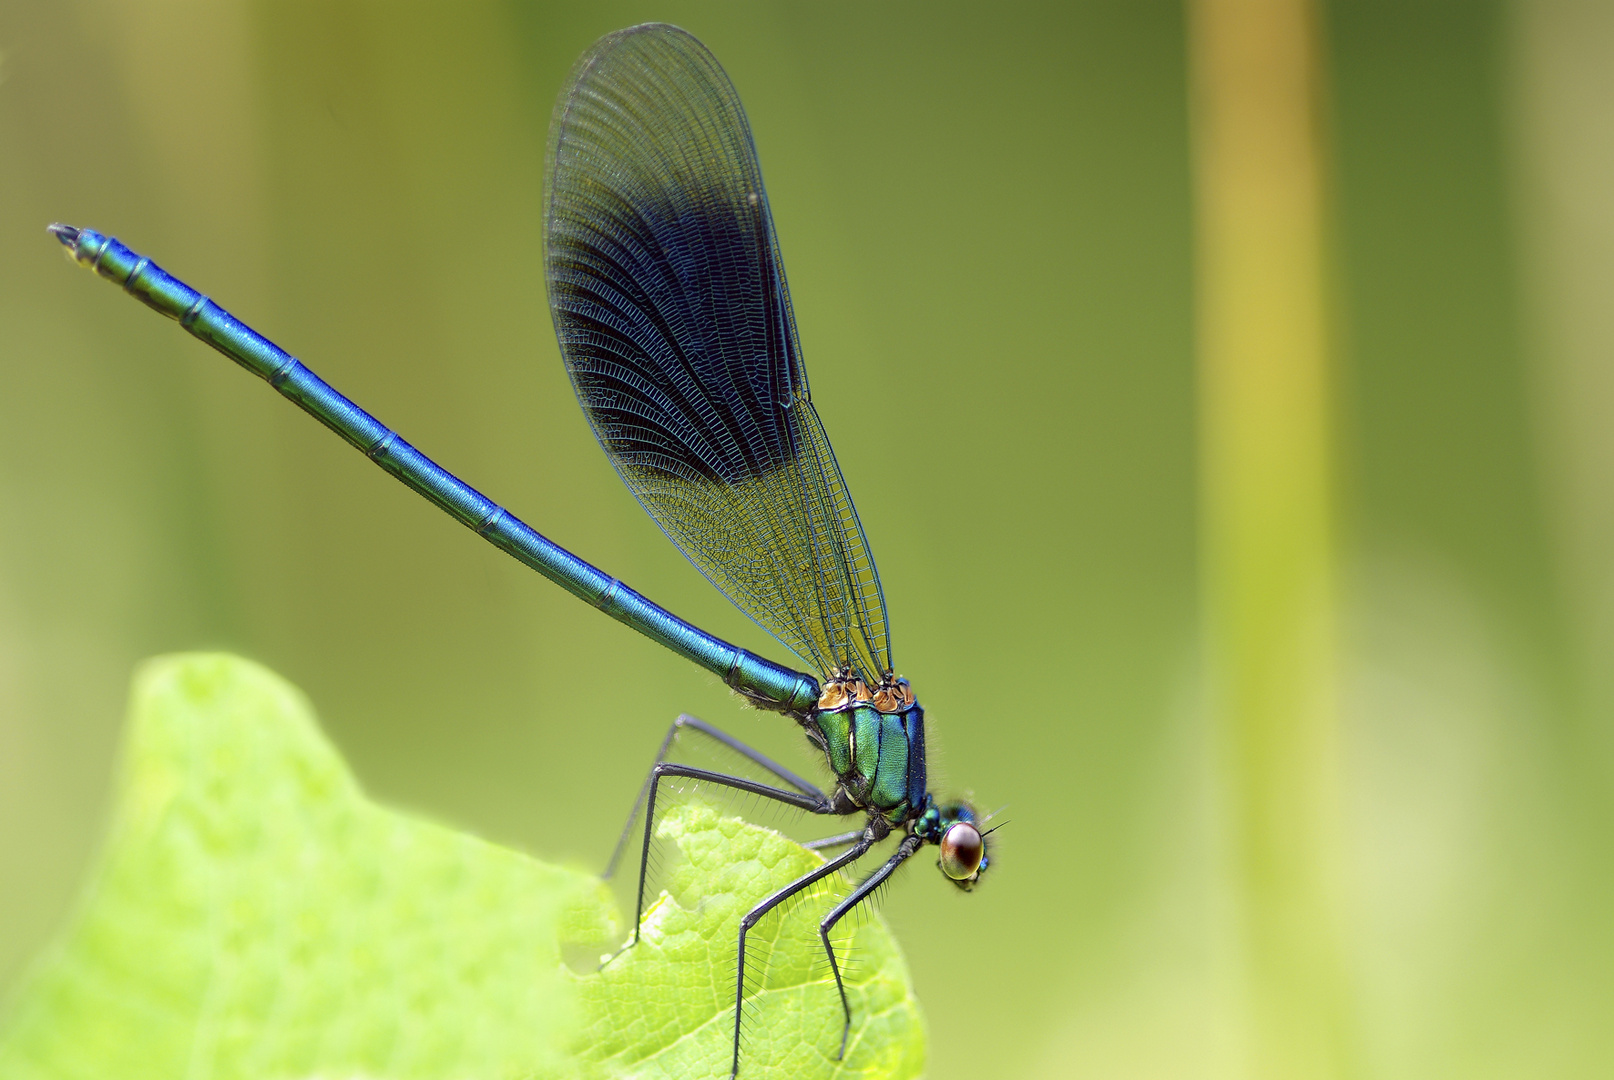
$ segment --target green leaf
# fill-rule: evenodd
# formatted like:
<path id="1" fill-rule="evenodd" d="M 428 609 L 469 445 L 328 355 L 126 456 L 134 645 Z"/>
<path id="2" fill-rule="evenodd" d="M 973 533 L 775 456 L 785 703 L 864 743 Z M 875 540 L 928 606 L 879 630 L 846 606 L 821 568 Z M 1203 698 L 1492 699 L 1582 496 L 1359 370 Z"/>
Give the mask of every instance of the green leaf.
<path id="1" fill-rule="evenodd" d="M 732 1025 L 733 938 L 746 903 L 814 865 L 818 857 L 776 834 L 694 806 L 668 814 L 658 833 L 684 854 L 643 924 L 643 940 L 600 971 L 575 974 L 562 960 L 577 945 L 602 951 L 621 937 L 610 896 L 595 879 L 370 803 L 320 732 L 302 695 L 266 669 L 234 657 L 202 654 L 153 660 L 138 672 L 113 822 L 101 861 L 71 927 L 20 988 L 0 1021 L 0 1077 L 154 1078 L 727 1076 Z M 761 924 L 750 962 L 768 969 L 750 1000 L 742 1077 L 911 1077 L 923 1068 L 922 1024 L 897 947 L 876 918 L 851 935 L 848 988 L 855 1019 L 845 1061 L 834 1062 L 842 1015 L 816 939 L 815 904 Z"/>

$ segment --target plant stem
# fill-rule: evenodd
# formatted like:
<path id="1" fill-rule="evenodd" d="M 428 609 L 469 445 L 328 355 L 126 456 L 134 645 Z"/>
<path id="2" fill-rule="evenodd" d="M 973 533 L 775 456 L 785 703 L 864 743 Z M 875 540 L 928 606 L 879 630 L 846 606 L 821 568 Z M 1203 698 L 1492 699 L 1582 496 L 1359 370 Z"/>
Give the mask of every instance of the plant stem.
<path id="1" fill-rule="evenodd" d="M 1197 340 L 1200 406 L 1202 571 L 1209 706 L 1219 746 L 1236 908 L 1239 974 L 1248 1002 L 1245 1073 L 1259 1077 L 1340 1077 L 1352 1074 L 1338 872 L 1335 638 L 1329 334 L 1325 281 L 1324 195 L 1316 14 L 1308 0 L 1189 0 L 1189 26 L 1196 231 Z"/>

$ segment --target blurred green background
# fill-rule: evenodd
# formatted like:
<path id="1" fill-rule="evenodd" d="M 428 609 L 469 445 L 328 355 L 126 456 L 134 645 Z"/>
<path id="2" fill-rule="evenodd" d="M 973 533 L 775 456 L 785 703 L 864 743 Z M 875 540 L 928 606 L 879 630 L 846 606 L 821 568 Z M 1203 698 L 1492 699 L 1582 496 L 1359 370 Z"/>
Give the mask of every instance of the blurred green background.
<path id="1" fill-rule="evenodd" d="M 928 706 L 942 791 L 966 787 L 1011 818 L 988 886 L 963 898 L 926 867 L 905 874 L 884 902 L 929 1015 L 933 1077 L 1228 1077 L 1248 1075 L 1237 864 L 1226 848 L 1227 777 L 1202 702 L 1190 165 L 1184 16 L 1178 4 L 1117 1 L 1041 5 L 259 2 L 0 0 L 0 986 L 11 983 L 65 919 L 98 840 L 131 666 L 156 652 L 226 647 L 267 663 L 303 688 L 372 794 L 553 859 L 598 866 L 670 718 L 691 710 L 808 767 L 789 725 L 740 708 L 721 685 L 483 545 L 226 361 L 63 260 L 43 225 L 57 219 L 115 233 L 273 337 L 417 445 L 565 545 L 711 631 L 784 658 L 684 562 L 633 502 L 593 443 L 557 357 L 540 271 L 541 171 L 549 109 L 575 57 L 604 31 L 654 18 L 683 24 L 713 48 L 745 98 L 765 170 L 817 400 L 880 562 L 900 665 Z M 1606 3 L 1344 0 L 1323 9 L 1333 283 L 1338 303 L 1339 836 L 1348 1035 L 1329 1073 L 1373 1077 L 1608 1076 L 1614 1054 L 1614 313 L 1614 12 Z"/>

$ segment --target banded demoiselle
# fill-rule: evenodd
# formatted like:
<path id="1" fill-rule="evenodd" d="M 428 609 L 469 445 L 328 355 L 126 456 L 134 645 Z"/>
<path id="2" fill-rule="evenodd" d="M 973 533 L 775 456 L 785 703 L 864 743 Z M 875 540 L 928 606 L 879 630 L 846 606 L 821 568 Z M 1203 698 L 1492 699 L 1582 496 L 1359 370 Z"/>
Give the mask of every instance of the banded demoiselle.
<path id="1" fill-rule="evenodd" d="M 716 58 L 691 34 L 666 24 L 645 24 L 607 35 L 578 60 L 552 119 L 546 166 L 544 254 L 551 312 L 565 366 L 595 435 L 625 483 L 676 546 L 732 601 L 817 672 L 813 675 L 768 661 L 685 622 L 544 537 L 422 454 L 279 348 L 198 292 L 107 235 L 57 224 L 50 230 L 75 258 L 257 375 L 415 490 L 495 545 L 584 600 L 720 677 L 751 704 L 794 719 L 827 763 L 835 782 L 827 792 L 715 727 L 684 715 L 669 730 L 605 874 L 612 874 L 643 808 L 633 945 L 637 942 L 654 821 L 663 780 L 687 780 L 738 790 L 820 816 L 863 816 L 862 826 L 808 845 L 837 855 L 762 899 L 739 921 L 732 1076 L 739 1072 L 748 933 L 774 907 L 855 863 L 882 841 L 896 839 L 894 852 L 819 919 L 819 932 L 845 1015 L 838 1056 L 844 1054 L 852 1016 L 830 932 L 922 847 L 938 845 L 938 866 L 956 887 L 971 890 L 989 866 L 986 830 L 967 801 L 941 802 L 927 788 L 924 713 L 909 683 L 895 673 L 882 589 L 868 542 L 810 395 L 778 244 L 746 113 Z M 674 739 L 684 729 L 734 749 L 770 778 L 765 782 L 666 760 Z"/>

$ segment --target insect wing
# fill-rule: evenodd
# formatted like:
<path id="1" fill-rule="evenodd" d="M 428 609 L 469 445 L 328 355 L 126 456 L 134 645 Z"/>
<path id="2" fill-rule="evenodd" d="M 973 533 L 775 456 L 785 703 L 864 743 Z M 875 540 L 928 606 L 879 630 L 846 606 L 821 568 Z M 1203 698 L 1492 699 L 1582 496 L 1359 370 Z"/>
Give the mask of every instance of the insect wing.
<path id="1" fill-rule="evenodd" d="M 877 572 L 849 494 L 811 400 L 760 168 L 739 96 L 712 54 L 692 36 L 675 27 L 652 23 L 607 35 L 580 59 L 553 116 L 546 166 L 545 254 L 550 304 L 565 365 L 595 434 L 632 493 L 685 555 L 738 606 L 821 672 L 848 666 L 871 678 L 891 668 L 888 629 Z"/>

